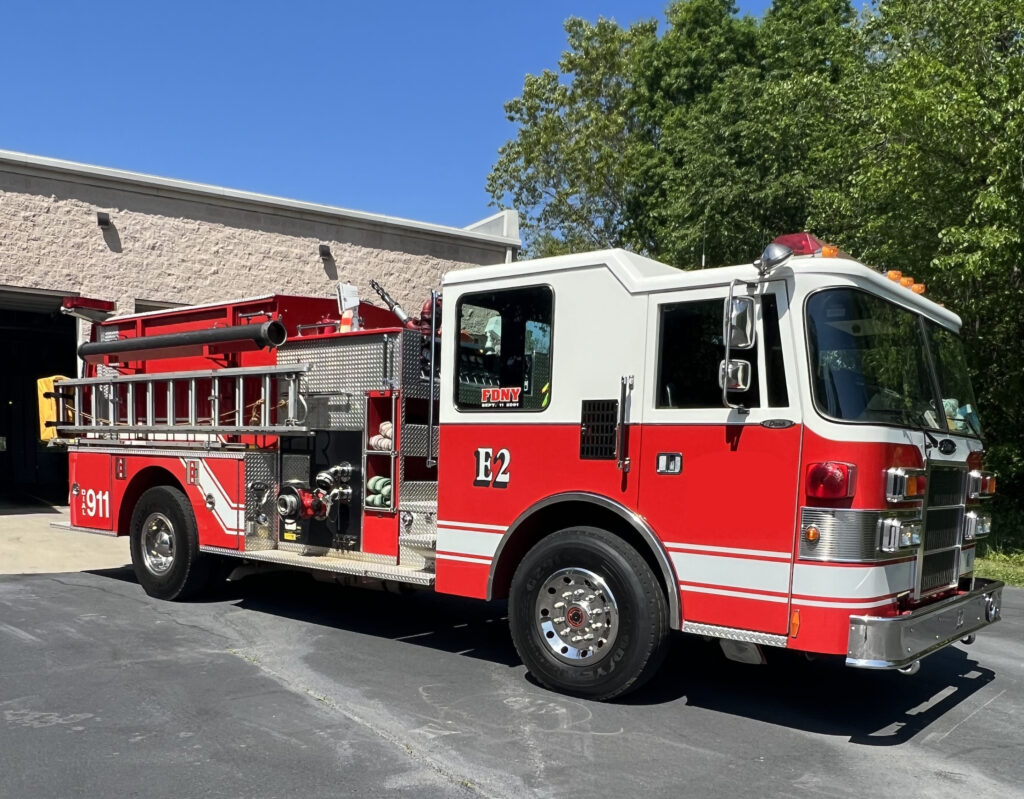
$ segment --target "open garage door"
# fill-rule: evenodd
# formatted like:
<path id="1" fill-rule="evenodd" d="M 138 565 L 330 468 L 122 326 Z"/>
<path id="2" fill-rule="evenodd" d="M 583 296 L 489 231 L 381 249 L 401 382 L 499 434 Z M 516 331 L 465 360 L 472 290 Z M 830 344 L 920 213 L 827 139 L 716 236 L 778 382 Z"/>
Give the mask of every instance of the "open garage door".
<path id="1" fill-rule="evenodd" d="M 76 364 L 75 354 L 77 321 L 59 312 L 63 294 L 0 287 L 0 496 L 19 505 L 37 499 L 63 504 L 67 502 L 67 454 L 63 448 L 48 448 L 39 441 L 36 381 L 39 377 L 57 374 L 75 376 Z"/>

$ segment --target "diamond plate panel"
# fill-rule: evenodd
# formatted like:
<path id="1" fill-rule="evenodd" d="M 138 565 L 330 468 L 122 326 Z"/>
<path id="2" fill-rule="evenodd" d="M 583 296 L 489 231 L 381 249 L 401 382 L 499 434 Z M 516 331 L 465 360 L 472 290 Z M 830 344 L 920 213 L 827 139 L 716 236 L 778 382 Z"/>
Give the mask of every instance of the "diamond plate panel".
<path id="1" fill-rule="evenodd" d="M 787 647 L 787 637 L 760 632 L 691 622 L 684 622 L 682 630 L 686 632 L 718 638 L 752 643 L 770 646 Z"/>
<path id="2" fill-rule="evenodd" d="M 414 481 L 401 486 L 400 510 L 399 563 L 410 568 L 433 570 L 436 548 L 437 525 L 436 502 L 436 483 L 418 482 Z M 410 494 L 415 499 L 408 499 Z"/>
<path id="3" fill-rule="evenodd" d="M 276 549 L 278 543 L 280 518 L 276 510 L 276 501 L 278 493 L 277 466 L 276 453 L 252 453 L 245 456 L 245 551 Z"/>
<path id="4" fill-rule="evenodd" d="M 400 484 L 400 490 L 399 505 L 400 509 L 418 512 L 436 512 L 437 506 L 437 483 L 425 481 L 408 481 Z"/>
<path id="5" fill-rule="evenodd" d="M 357 559 L 354 554 L 313 556 L 283 551 L 260 551 L 245 553 L 217 547 L 203 546 L 200 551 L 243 558 L 249 560 L 267 562 L 319 571 L 347 574 L 383 580 L 391 580 L 421 585 L 431 585 L 435 581 L 433 572 L 420 571 L 406 567 Z"/>
<path id="6" fill-rule="evenodd" d="M 401 428 L 401 454 L 406 456 L 425 457 L 428 453 L 428 425 L 406 424 Z"/>
<path id="7" fill-rule="evenodd" d="M 309 363 L 313 367 L 301 377 L 301 390 L 318 423 L 329 429 L 362 430 L 364 423 L 366 408 L 366 391 L 385 389 L 392 379 L 389 338 L 395 337 L 382 334 L 333 339 L 309 343 L 298 341 L 290 342 L 278 349 L 278 364 Z"/>
<path id="8" fill-rule="evenodd" d="M 403 393 L 410 397 L 417 398 L 425 398 L 430 397 L 429 362 L 421 358 L 422 352 L 425 345 L 429 346 L 429 334 L 426 338 L 416 331 L 404 330 L 402 332 L 397 373 L 401 375 Z M 437 399 L 439 386 L 436 380 L 434 386 L 433 396 Z"/>

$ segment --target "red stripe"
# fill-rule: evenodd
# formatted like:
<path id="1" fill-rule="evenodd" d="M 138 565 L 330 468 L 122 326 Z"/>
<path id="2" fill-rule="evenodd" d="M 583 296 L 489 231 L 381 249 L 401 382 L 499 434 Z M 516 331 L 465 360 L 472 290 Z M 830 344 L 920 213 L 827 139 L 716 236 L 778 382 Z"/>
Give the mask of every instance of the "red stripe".
<path id="1" fill-rule="evenodd" d="M 842 603 L 858 603 L 863 604 L 897 597 L 901 592 L 894 593 L 872 597 L 834 597 L 828 596 L 798 595 L 794 594 L 792 598 L 796 601 L 800 600 Z"/>
<path id="2" fill-rule="evenodd" d="M 692 548 L 684 548 L 677 545 L 665 545 L 670 552 L 674 552 L 707 556 L 718 556 L 749 560 L 756 560 L 770 562 L 791 563 L 791 557 L 787 556 L 775 556 L 744 554 L 739 553 L 710 551 Z"/>
<path id="3" fill-rule="evenodd" d="M 491 557 L 459 552 L 437 550 L 435 555 L 445 555 L 456 556 L 466 558 L 473 558 L 484 564 L 489 563 L 494 559 Z"/>
<path id="4" fill-rule="evenodd" d="M 917 555 L 907 557 L 889 560 L 849 562 L 820 561 L 801 559 L 797 559 L 797 564 L 805 565 L 824 566 L 834 568 L 855 568 L 878 567 L 889 565 L 917 561 Z"/>
<path id="5" fill-rule="evenodd" d="M 679 585 L 684 588 L 689 587 L 697 587 L 728 591 L 732 591 L 784 598 L 788 598 L 790 594 L 783 592 L 776 592 L 742 587 L 728 586 L 713 584 L 680 581 Z"/>

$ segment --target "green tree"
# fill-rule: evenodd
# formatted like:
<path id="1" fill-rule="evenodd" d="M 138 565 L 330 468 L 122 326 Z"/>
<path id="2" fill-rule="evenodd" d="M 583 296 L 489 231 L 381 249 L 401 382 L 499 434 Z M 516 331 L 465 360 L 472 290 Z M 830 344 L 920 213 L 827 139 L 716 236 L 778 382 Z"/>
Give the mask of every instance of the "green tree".
<path id="1" fill-rule="evenodd" d="M 828 156 L 836 138 L 832 109 L 842 100 L 842 84 L 860 65 L 854 15 L 847 0 L 788 0 L 777 2 L 757 27 L 750 18 L 736 19 L 733 4 L 724 0 L 692 0 L 675 4 L 668 13 L 672 26 L 661 41 L 661 59 L 675 66 L 665 71 L 671 88 L 673 75 L 706 61 L 701 48 L 710 47 L 717 61 L 706 82 L 691 82 L 698 90 L 688 95 L 665 91 L 663 134 L 658 151 L 658 193 L 650 196 L 644 210 L 649 251 L 666 261 L 680 266 L 698 266 L 707 252 L 707 265 L 749 261 L 777 234 L 805 227 L 812 188 L 828 178 Z"/>
<path id="2" fill-rule="evenodd" d="M 637 54 L 656 42 L 656 21 L 641 23 L 624 30 L 612 21 L 600 19 L 595 25 L 573 17 L 565 23 L 569 47 L 560 60 L 558 73 L 550 70 L 526 77 L 522 96 L 505 104 L 507 118 L 519 126 L 518 136 L 500 149 L 499 159 L 488 178 L 487 189 L 495 197 L 520 211 L 528 251 L 534 255 L 630 245 L 624 234 L 628 227 L 627 210 L 638 150 L 644 146 L 637 133 L 633 99 Z"/>
<path id="3" fill-rule="evenodd" d="M 809 221 L 869 263 L 906 272 L 930 285 L 928 295 L 956 310 L 964 319 L 964 333 L 989 444 L 989 462 L 1003 478 L 1003 492 L 1020 500 L 1024 494 L 1024 283 L 1020 257 L 1024 221 L 1024 4 L 1017 0 L 885 0 L 864 23 L 867 45 L 863 69 L 849 87 L 857 105 L 846 105 L 840 118 L 850 137 L 844 152 L 850 180 L 822 187 L 813 198 Z"/>

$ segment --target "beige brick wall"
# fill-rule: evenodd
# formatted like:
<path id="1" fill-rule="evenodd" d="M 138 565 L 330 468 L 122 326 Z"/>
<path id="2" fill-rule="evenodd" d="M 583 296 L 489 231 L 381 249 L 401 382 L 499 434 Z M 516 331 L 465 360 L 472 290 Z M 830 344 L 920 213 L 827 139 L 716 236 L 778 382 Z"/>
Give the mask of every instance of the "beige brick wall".
<path id="1" fill-rule="evenodd" d="M 119 312 L 132 312 L 136 300 L 176 303 L 201 303 L 273 292 L 330 296 L 338 279 L 359 285 L 361 297 L 380 303 L 367 282 L 375 277 L 414 315 L 444 272 L 467 265 L 502 262 L 506 256 L 502 244 L 461 240 L 457 237 L 376 222 L 200 195 L 109 180 L 28 170 L 0 163 L 0 285 L 71 292 L 117 301 Z M 96 211 L 108 211 L 114 226 L 106 232 L 97 226 Z M 326 263 L 317 255 L 319 243 L 329 243 L 334 258 Z"/>

